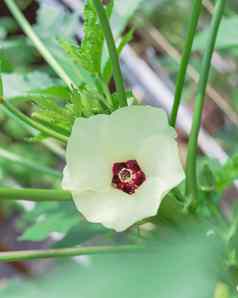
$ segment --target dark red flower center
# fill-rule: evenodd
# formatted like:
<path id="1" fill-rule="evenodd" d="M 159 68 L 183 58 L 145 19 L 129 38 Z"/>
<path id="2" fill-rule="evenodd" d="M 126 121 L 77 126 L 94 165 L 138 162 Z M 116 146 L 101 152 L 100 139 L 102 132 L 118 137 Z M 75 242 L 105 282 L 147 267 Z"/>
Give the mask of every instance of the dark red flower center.
<path id="1" fill-rule="evenodd" d="M 114 187 L 121 190 L 126 193 L 131 194 L 135 193 L 136 189 L 138 189 L 143 183 L 146 179 L 146 177 L 144 173 L 141 169 L 136 160 L 129 160 L 125 162 L 114 163 L 112 169 L 113 178 L 112 179 L 112 183 L 113 187 Z"/>

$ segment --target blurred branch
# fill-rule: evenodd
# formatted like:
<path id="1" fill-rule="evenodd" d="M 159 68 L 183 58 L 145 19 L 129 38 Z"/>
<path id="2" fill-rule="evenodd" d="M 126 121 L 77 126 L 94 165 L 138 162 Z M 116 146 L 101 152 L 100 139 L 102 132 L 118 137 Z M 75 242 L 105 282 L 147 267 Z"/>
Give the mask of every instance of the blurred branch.
<path id="1" fill-rule="evenodd" d="M 221 69 L 225 68 L 228 69 L 235 67 L 235 63 L 233 64 L 229 63 L 231 62 L 226 61 L 226 57 L 225 59 L 218 51 L 214 51 L 212 59 L 212 64 L 216 71 L 221 72 Z M 203 3 L 203 5 L 209 14 L 212 16 L 214 9 L 214 4 L 209 0 L 204 0 Z"/>
<path id="2" fill-rule="evenodd" d="M 162 34 L 158 29 L 153 27 L 149 22 L 143 19 L 143 22 L 145 22 L 146 30 L 140 27 L 138 30 L 141 35 L 146 40 L 150 43 L 158 50 L 162 49 L 164 51 L 172 58 L 178 63 L 181 61 L 181 55 L 177 49 L 173 47 L 170 43 Z M 234 124 L 238 125 L 238 116 L 237 114 L 228 103 L 227 99 L 219 94 L 212 86 L 211 84 L 208 84 L 206 92 L 210 99 L 212 99 Z M 197 70 L 189 63 L 188 70 L 188 74 L 193 81 L 198 83 L 199 78 L 199 74 Z"/>
<path id="3" fill-rule="evenodd" d="M 113 254 L 118 253 L 131 253 L 141 251 L 143 251 L 143 247 L 135 245 L 122 245 L 120 246 L 106 246 L 84 247 L 78 247 L 58 249 L 39 250 L 17 251 L 2 253 L 0 253 L 0 262 L 9 262 L 23 260 L 30 260 L 48 258 L 69 257 L 85 255 Z"/>
<path id="4" fill-rule="evenodd" d="M 173 100 L 173 94 L 161 80 L 157 75 L 148 65 L 144 60 L 143 61 L 129 45 L 125 49 L 122 55 L 122 59 L 125 64 L 127 71 L 130 75 L 129 81 L 133 81 L 134 85 L 140 86 L 146 94 L 143 99 L 144 103 L 154 106 L 160 106 L 170 113 L 171 109 Z M 199 144 L 202 151 L 209 156 L 218 160 L 223 164 L 227 159 L 227 155 L 215 140 L 203 129 L 201 129 L 199 139 Z M 190 131 L 192 122 L 191 114 L 189 110 L 183 105 L 181 105 L 178 116 L 178 127 L 188 135 Z"/>
<path id="5" fill-rule="evenodd" d="M 31 277 L 31 272 L 30 268 L 20 261 L 10 261 L 12 262 L 8 262 L 10 266 L 11 266 L 17 271 L 20 273 L 21 273 L 29 277 Z M 0 255 L 2 251 L 3 253 L 4 251 L 4 253 L 9 251 L 9 249 L 5 244 L 1 243 L 0 244 Z"/>
<path id="6" fill-rule="evenodd" d="M 38 202 L 47 201 L 71 201 L 72 199 L 71 193 L 66 191 L 60 190 L 35 189 L 20 189 L 4 188 L 0 188 L 0 201 L 3 200 L 19 200 L 34 201 Z"/>
<path id="7" fill-rule="evenodd" d="M 186 171 L 187 178 L 186 181 L 186 187 L 188 195 L 192 195 L 194 200 L 197 200 L 197 155 L 198 139 L 199 133 L 201 126 L 201 120 L 205 97 L 207 84 L 208 82 L 211 65 L 212 55 L 214 50 L 218 32 L 221 21 L 223 16 L 226 0 L 218 0 L 215 8 L 208 40 L 203 60 L 202 65 L 195 103 L 193 119 L 192 127 L 189 139 L 188 152 L 187 156 Z"/>
<path id="8" fill-rule="evenodd" d="M 177 113 L 178 113 L 179 106 L 181 102 L 182 92 L 183 92 L 186 76 L 186 74 L 192 50 L 192 47 L 199 19 L 201 13 L 202 5 L 202 0 L 193 0 L 192 7 L 192 12 L 191 17 L 188 28 L 189 28 L 188 31 L 186 39 L 182 56 L 176 82 L 175 94 L 174 99 L 173 105 L 170 117 L 170 125 L 174 127 L 176 126 Z"/>
<path id="9" fill-rule="evenodd" d="M 119 95 L 119 99 L 122 107 L 127 105 L 127 100 L 126 93 L 124 85 L 124 81 L 122 75 L 119 60 L 115 43 L 111 28 L 109 22 L 107 15 L 103 6 L 103 5 L 100 0 L 93 0 L 93 2 L 97 12 L 106 41 L 112 65 L 113 71 L 114 80 L 116 85 L 117 91 Z"/>

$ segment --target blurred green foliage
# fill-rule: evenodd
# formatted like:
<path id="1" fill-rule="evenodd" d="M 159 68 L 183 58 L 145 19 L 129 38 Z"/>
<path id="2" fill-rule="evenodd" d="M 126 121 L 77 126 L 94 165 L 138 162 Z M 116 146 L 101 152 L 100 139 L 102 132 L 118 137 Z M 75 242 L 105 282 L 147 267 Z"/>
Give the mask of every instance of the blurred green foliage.
<path id="1" fill-rule="evenodd" d="M 96 224 L 88 224 L 79 214 L 71 203 L 36 203 L 30 211 L 21 209 L 22 214 L 17 223 L 18 230 L 22 232 L 18 241 L 42 241 L 57 233 L 60 239 L 51 245 L 55 247 L 63 247 L 82 244 L 88 241 L 99 243 L 108 243 L 134 242 L 141 241 L 140 232 L 148 239 L 152 234 L 150 245 L 154 252 L 143 254 L 108 256 L 99 256 L 82 258 L 79 264 L 74 261 L 58 261 L 55 268 L 32 281 L 22 280 L 10 281 L 0 292 L 0 296 L 6 298 L 22 297 L 27 298 L 50 297 L 116 297 L 211 298 L 219 280 L 226 286 L 218 289 L 216 298 L 227 298 L 227 284 L 233 291 L 237 280 L 237 252 L 238 234 L 237 213 L 235 208 L 230 218 L 216 218 L 223 192 L 238 178 L 237 147 L 237 129 L 228 124 L 216 133 L 216 137 L 233 156 L 222 166 L 209 160 L 201 166 L 200 179 L 200 195 L 197 215 L 209 223 L 204 227 L 194 218 L 188 218 L 186 212 L 190 203 L 189 198 L 183 197 L 183 186 L 175 190 L 171 197 L 166 199 L 162 205 L 157 218 L 151 219 L 152 225 L 158 225 L 159 235 L 147 230 L 137 231 L 136 227 L 127 234 L 117 235 Z M 87 12 L 90 16 L 90 28 L 85 29 L 85 38 L 81 48 L 75 43 L 75 36 L 78 32 L 78 15 L 62 8 L 40 2 L 34 29 L 57 60 L 62 65 L 69 76 L 80 88 L 71 93 L 42 60 L 30 41 L 25 36 L 17 34 L 17 25 L 11 17 L 0 18 L 0 57 L 3 62 L 4 95 L 13 103 L 36 119 L 67 135 L 70 131 L 75 118 L 80 116 L 87 117 L 110 109 L 106 104 L 106 94 L 101 81 L 97 81 L 93 75 L 104 70 L 104 78 L 107 83 L 111 75 L 111 67 L 107 51 L 103 43 L 95 14 L 92 10 Z M 60 171 L 64 164 L 62 157 L 64 151 L 56 143 L 42 143 L 46 137 L 35 133 L 35 137 L 30 138 L 29 130 L 19 126 L 13 119 L 8 118 L 0 111 L 0 184 L 24 187 L 60 187 Z M 186 30 L 185 15 L 189 15 L 190 2 L 166 0 L 154 1 L 129 0 L 126 4 L 122 1 L 115 1 L 115 8 L 112 13 L 111 22 L 116 36 L 122 33 L 131 16 L 140 7 L 140 12 L 156 26 L 178 50 L 182 48 Z M 221 55 L 231 54 L 235 64 L 238 53 L 236 35 L 237 16 L 228 14 L 221 27 L 217 48 Z M 204 47 L 207 32 L 206 23 L 210 17 L 204 13 L 201 31 L 197 36 L 194 48 L 195 52 L 191 63 L 199 69 L 201 51 Z M 216 74 L 212 75 L 212 82 L 223 87 L 229 98 L 233 98 L 235 107 L 237 103 L 237 92 L 229 88 L 230 80 L 234 81 L 234 73 L 228 73 L 225 82 L 218 82 Z M 177 67 L 173 60 L 167 56 L 159 54 L 159 61 L 174 80 Z M 131 31 L 121 40 L 121 48 L 131 39 Z M 193 86 L 188 82 L 185 94 L 193 95 Z M 27 9 L 31 1 L 18 1 L 23 4 L 22 9 Z M 237 6 L 236 2 L 231 1 L 230 5 Z M 99 37 L 95 45 L 95 36 Z M 128 99 L 133 95 L 128 92 Z M 116 99 L 118 94 L 111 95 Z M 99 83 L 96 90 L 95 82 Z M 226 247 L 221 245 L 221 239 Z M 171 228 L 176 224 L 176 229 Z M 23 167 L 24 163 L 29 166 Z"/>
<path id="2" fill-rule="evenodd" d="M 136 297 L 140 298 L 155 297 L 165 298 L 170 297 L 209 298 L 213 297 L 214 290 L 216 286 L 216 282 L 219 277 L 222 265 L 219 259 L 221 251 L 220 245 L 211 237 L 207 237 L 202 228 L 200 229 L 190 226 L 185 237 L 180 233 L 173 231 L 167 231 L 170 235 L 169 239 L 154 238 L 147 251 L 149 252 L 128 254 L 127 253 L 114 256 L 109 255 L 105 256 L 83 257 L 78 259 L 78 262 L 62 261 L 49 273 L 41 276 L 40 279 L 33 281 L 18 280 L 10 282 L 5 289 L 0 290 L 0 294 L 5 298 L 12 297 L 37 298 L 43 295 L 51 298 L 58 297 L 116 297 Z"/>

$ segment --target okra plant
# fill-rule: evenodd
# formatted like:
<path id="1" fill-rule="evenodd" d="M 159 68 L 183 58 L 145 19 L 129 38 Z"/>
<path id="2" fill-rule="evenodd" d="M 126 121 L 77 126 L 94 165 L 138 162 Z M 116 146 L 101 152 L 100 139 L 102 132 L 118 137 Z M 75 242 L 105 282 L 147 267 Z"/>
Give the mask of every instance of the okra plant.
<path id="1" fill-rule="evenodd" d="M 0 105 L 4 114 L 25 128 L 33 136 L 27 140 L 39 144 L 52 144 L 63 160 L 60 169 L 42 166 L 28 160 L 24 155 L 17 159 L 18 164 L 49 178 L 51 188 L 20 188 L 0 186 L 0 201 L 5 202 L 22 200 L 35 202 L 36 206 L 28 215 L 32 224 L 26 228 L 20 239 L 34 241 L 46 239 L 51 231 L 65 234 L 58 247 L 41 250 L 25 250 L 0 253 L 0 262 L 99 254 L 151 254 L 155 260 L 158 252 L 165 242 L 174 237 L 196 242 L 190 235 L 198 235 L 199 241 L 209 244 L 221 258 L 217 261 L 219 273 L 213 288 L 215 297 L 236 297 L 238 261 L 237 256 L 238 223 L 235 203 L 231 208 L 230 216 L 225 216 L 220 206 L 223 190 L 234 182 L 237 177 L 237 156 L 233 156 L 223 165 L 212 166 L 212 162 L 207 157 L 205 163 L 198 158 L 198 140 L 211 62 L 219 29 L 225 10 L 225 0 L 216 0 L 200 71 L 194 103 L 192 127 L 189 137 L 186 163 L 182 163 L 179 151 L 176 130 L 177 115 L 180 107 L 189 62 L 202 8 L 202 0 L 193 0 L 191 4 L 192 8 L 182 57 L 177 78 L 173 105 L 169 114 L 161 108 L 145 105 L 136 98 L 123 79 L 119 57 L 133 36 L 132 29 L 120 37 L 113 33 L 110 23 L 115 3 L 111 0 L 105 4 L 98 0 L 87 0 L 84 9 L 83 37 L 80 45 L 73 37 L 74 33 L 67 36 L 60 36 L 53 42 L 50 38 L 50 31 L 47 38 L 28 22 L 14 0 L 3 0 L 32 45 L 49 65 L 58 78 L 51 81 L 47 74 L 44 86 L 37 86 L 37 74 L 31 76 L 30 80 L 34 81 L 35 88 L 30 88 L 20 94 L 14 95 L 14 79 L 9 96 L 8 75 L 4 71 L 4 58 L 0 55 L 1 64 Z M 110 244 L 83 246 L 81 236 L 84 232 L 89 235 L 84 240 L 90 241 L 90 236 L 103 235 Z M 64 246 L 64 241 L 73 229 L 78 235 L 78 242 L 73 241 L 73 246 Z M 33 106 L 33 112 L 29 115 L 19 108 L 18 103 L 24 103 L 25 107 Z M 43 215 L 48 224 L 44 231 L 44 223 L 34 222 L 34 216 Z M 5 158 L 15 158 L 13 153 L 5 151 Z"/>

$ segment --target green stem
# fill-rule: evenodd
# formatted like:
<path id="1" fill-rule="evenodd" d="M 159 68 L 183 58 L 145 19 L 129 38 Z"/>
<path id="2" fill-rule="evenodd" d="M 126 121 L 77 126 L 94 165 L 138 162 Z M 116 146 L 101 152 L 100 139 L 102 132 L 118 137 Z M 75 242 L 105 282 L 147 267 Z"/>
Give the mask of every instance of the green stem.
<path id="1" fill-rule="evenodd" d="M 119 60 L 115 43 L 108 19 L 104 8 L 100 0 L 93 0 L 94 5 L 95 7 L 102 26 L 107 44 L 110 56 L 112 62 L 114 78 L 117 90 L 120 95 L 120 100 L 121 100 L 120 104 L 125 107 L 127 104 L 126 92 L 124 87 L 124 83 L 121 71 L 120 66 Z"/>
<path id="2" fill-rule="evenodd" d="M 66 257 L 70 257 L 84 255 L 112 254 L 121 253 L 132 253 L 138 251 L 143 251 L 143 247 L 141 247 L 134 245 L 121 245 L 119 246 L 106 246 L 84 247 L 78 247 L 68 248 L 56 249 L 40 250 L 16 251 L 0 253 L 0 262 L 10 262 L 28 260 L 40 259 L 45 258 Z"/>
<path id="3" fill-rule="evenodd" d="M 0 99 L 0 107 L 2 104 L 2 107 L 5 113 L 14 118 L 14 119 L 22 124 L 29 126 L 35 129 L 36 129 L 44 134 L 45 134 L 50 137 L 52 137 L 64 143 L 67 143 L 68 139 L 68 137 L 57 132 L 51 129 L 40 123 L 33 120 L 32 119 L 21 112 L 19 111 L 9 103 L 1 98 Z M 1 82 L 1 78 L 0 80 Z"/>
<path id="4" fill-rule="evenodd" d="M 197 157 L 198 137 L 201 124 L 201 120 L 204 103 L 206 88 L 208 82 L 212 56 L 214 50 L 219 27 L 221 22 L 225 6 L 225 0 L 217 0 L 212 21 L 209 37 L 207 44 L 207 48 L 204 57 L 201 70 L 196 99 L 195 100 L 195 109 L 193 119 L 192 128 L 189 140 L 186 170 L 187 179 L 186 180 L 186 187 L 187 193 L 196 199 L 197 195 L 197 174 L 196 169 Z"/>
<path id="5" fill-rule="evenodd" d="M 36 189 L 20 189 L 4 188 L 0 188 L 0 201 L 3 200 L 14 200 L 12 201 L 22 200 L 39 202 L 46 201 L 67 201 L 72 200 L 72 198 L 71 193 L 66 191 L 60 190 L 56 190 Z"/>
<path id="6" fill-rule="evenodd" d="M 189 28 L 182 57 L 176 84 L 175 96 L 171 113 L 170 120 L 170 125 L 174 127 L 176 126 L 176 122 L 179 106 L 181 102 L 182 93 L 186 77 L 187 68 L 189 63 L 189 60 L 191 55 L 192 47 L 197 27 L 202 8 L 202 0 L 193 0 L 192 9 L 192 13 L 189 25 Z"/>
<path id="7" fill-rule="evenodd" d="M 47 62 L 58 75 L 65 83 L 69 88 L 72 88 L 72 86 L 76 88 L 77 87 L 64 70 L 45 46 L 43 43 L 33 30 L 30 24 L 26 19 L 17 6 L 14 0 L 4 0 L 4 1 L 11 12 L 25 33 L 30 39 L 41 54 Z"/>

